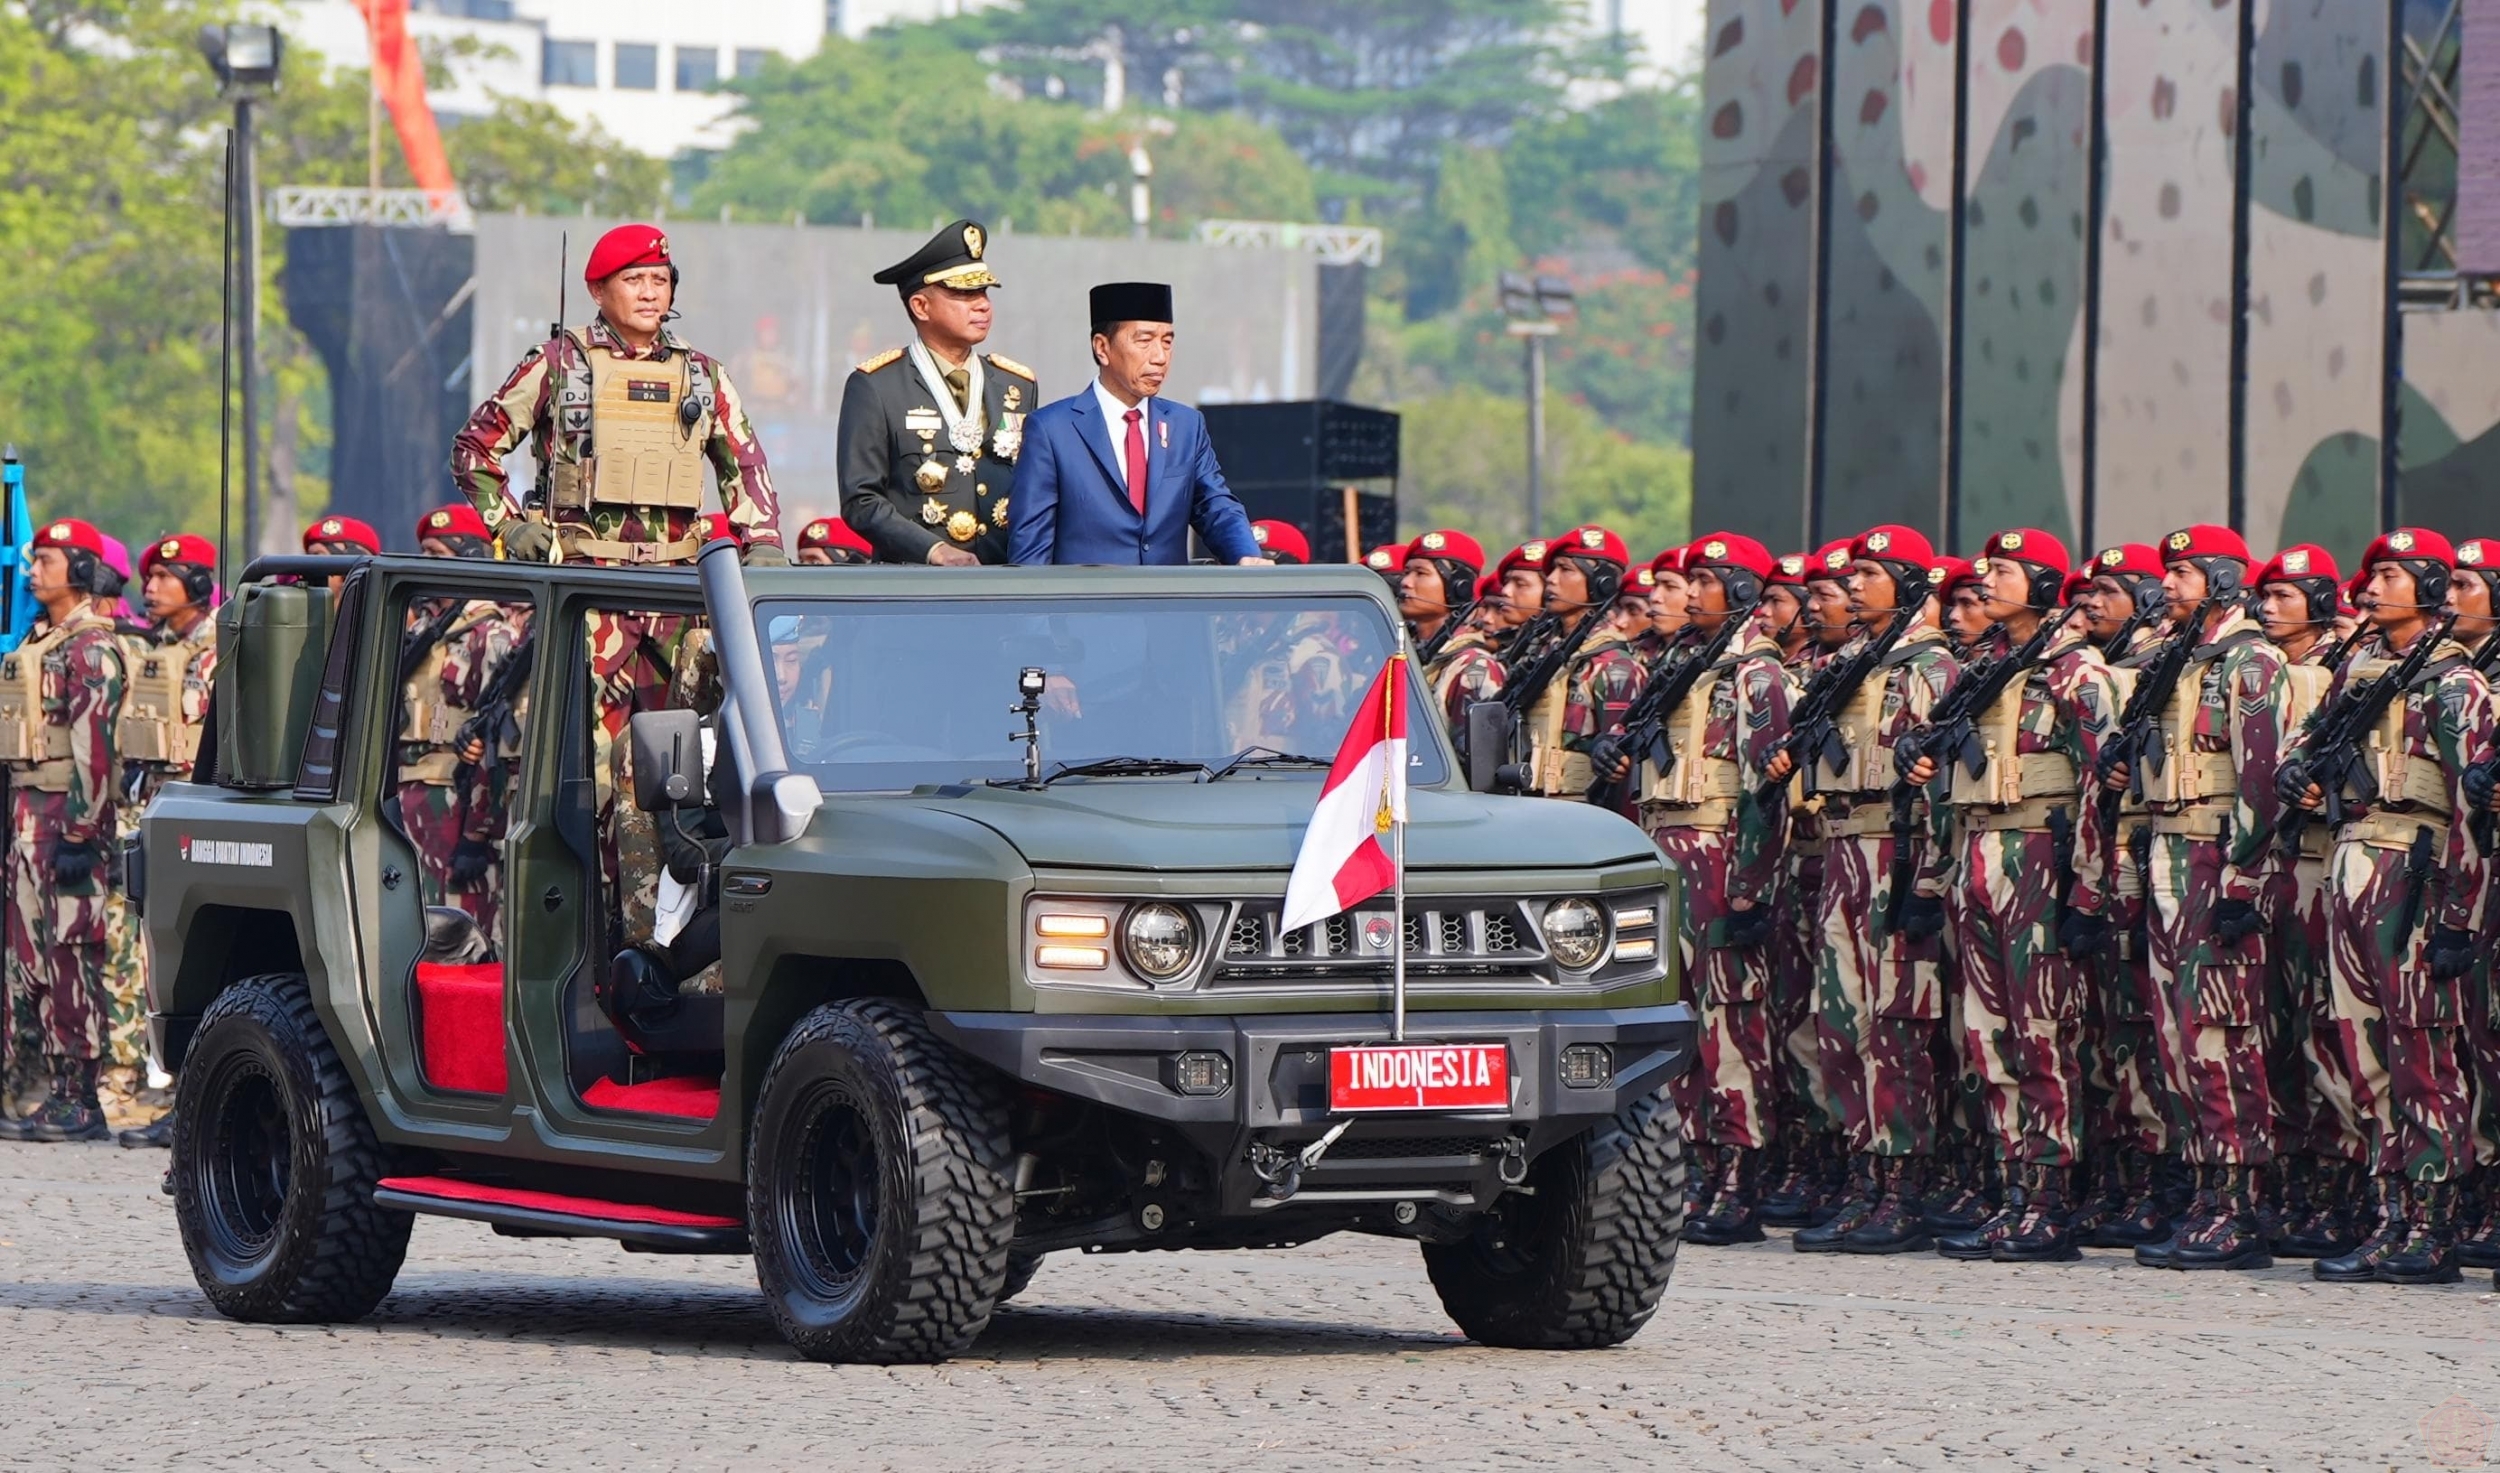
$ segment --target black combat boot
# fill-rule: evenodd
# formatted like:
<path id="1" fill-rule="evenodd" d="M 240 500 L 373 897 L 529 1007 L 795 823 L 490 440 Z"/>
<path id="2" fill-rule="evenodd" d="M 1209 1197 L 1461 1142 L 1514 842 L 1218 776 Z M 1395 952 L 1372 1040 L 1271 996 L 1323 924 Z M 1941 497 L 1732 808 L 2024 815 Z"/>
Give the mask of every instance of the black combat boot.
<path id="1" fill-rule="evenodd" d="M 1923 1251 L 1933 1244 L 1933 1235 L 1924 1223 L 1922 1193 L 1931 1158 L 1915 1156 L 1878 1158 L 1880 1197 L 1863 1223 L 1841 1239 L 1841 1251 L 1853 1254 L 1878 1255 Z"/>
<path id="2" fill-rule="evenodd" d="M 1765 1234 L 1756 1209 L 1760 1153 L 1739 1146 L 1721 1146 L 1710 1192 L 1710 1207 L 1704 1216 L 1687 1220 L 1683 1241 L 1708 1246 L 1718 1246 L 1763 1241 Z"/>
<path id="3" fill-rule="evenodd" d="M 2187 1168 L 2196 1186 L 2190 1198 L 2181 1211 L 2171 1217 L 2172 1230 L 2164 1239 L 2136 1246 L 2134 1257 L 2140 1266 L 2165 1269 L 2177 1267 L 2174 1257 L 2193 1232 L 2211 1231 L 2210 1224 L 2223 1213 L 2219 1193 L 2220 1169 L 2215 1167 L 2196 1166 Z"/>
<path id="4" fill-rule="evenodd" d="M 2014 1231 L 2027 1208 L 2028 1196 L 2026 1179 L 2019 1177 L 2006 1190 L 2003 1207 L 1974 1227 L 1936 1234 L 1935 1249 L 1940 1256 L 1962 1261 L 1981 1261 L 1991 1257 L 1998 1243 Z"/>
<path id="5" fill-rule="evenodd" d="M 2113 1220 L 2125 1204 L 2126 1197 L 2119 1152 L 2113 1147 L 2106 1147 L 2090 1154 L 2086 1165 L 2077 1168 L 2074 1179 L 2074 1209 L 2068 1220 L 2068 1230 L 2079 1245 L 2092 1243 L 2102 1226 Z"/>
<path id="6" fill-rule="evenodd" d="M 2405 1189 L 2407 1209 L 2404 1235 L 2394 1251 L 2377 1266 L 2375 1277 L 2379 1282 L 2408 1285 L 2433 1285 L 2459 1282 L 2462 1275 L 2451 1246 L 2455 1227 L 2457 1188 L 2453 1182 L 2410 1182 Z"/>
<path id="7" fill-rule="evenodd" d="M 1825 1222 L 1795 1232 L 1791 1243 L 1796 1252 L 1842 1252 L 1842 1241 L 1866 1222 L 1877 1204 L 1878 1191 L 1876 1178 L 1877 1158 L 1868 1153 L 1853 1153 L 1849 1159 L 1849 1178 L 1839 1197 L 1836 1209 Z"/>
<path id="8" fill-rule="evenodd" d="M 117 1144 L 126 1149 L 170 1149 L 173 1122 L 172 1112 L 168 1110 L 146 1125 L 123 1129 L 115 1137 Z"/>
<path id="9" fill-rule="evenodd" d="M 2500 1183 L 2495 1183 L 2493 1169 L 2480 1167 L 2460 1185 L 2458 1204 L 2458 1224 L 2452 1248 L 2453 1255 L 2460 1266 L 2475 1268 L 2500 1268 Z"/>
<path id="10" fill-rule="evenodd" d="M 2214 1182 L 2214 1213 L 2181 1231 L 2166 1266 L 2180 1270 L 2235 1270 L 2271 1268 L 2272 1258 L 2258 1213 L 2258 1169 L 2240 1162 L 2205 1168 Z"/>
<path id="11" fill-rule="evenodd" d="M 2286 1219 L 2272 1246 L 2277 1257 L 2320 1260 L 2349 1252 L 2359 1241 L 2353 1218 L 2353 1206 L 2367 1188 L 2360 1163 L 2321 1158 L 2312 1161 L 2299 1213 Z"/>
<path id="12" fill-rule="evenodd" d="M 2123 1197 L 2111 1215 L 2100 1224 L 2090 1242 L 2092 1246 L 2114 1248 L 2137 1248 L 2163 1242 L 2173 1231 L 2172 1216 L 2163 1209 L 2152 1185 L 2152 1167 L 2156 1158 L 2136 1146 L 2122 1149 L 2118 1167 Z"/>
<path id="13" fill-rule="evenodd" d="M 1817 1151 L 1823 1139 L 1794 1126 L 1783 1131 L 1783 1147 L 1776 1167 L 1768 1167 L 1756 1210 L 1758 1221 L 1771 1226 L 1794 1227 L 1810 1224 L 1823 1196 L 1821 1185 L 1823 1163 Z"/>
<path id="14" fill-rule="evenodd" d="M 2070 1219 L 2066 1185 L 2069 1174 L 2067 1168 L 2035 1163 L 2026 1165 L 2023 1191 L 2026 1209 L 2013 1231 L 1996 1244 L 1992 1256 L 1996 1262 L 2023 1263 L 2072 1261 L 2081 1257 L 2080 1245 Z"/>
<path id="15" fill-rule="evenodd" d="M 1935 1179 L 1922 1207 L 1922 1225 L 1932 1234 L 1965 1232 L 1983 1225 L 1995 1215 L 1989 1184 L 1989 1155 L 1979 1147 L 1961 1147 L 1933 1159 Z"/>
<path id="16" fill-rule="evenodd" d="M 2376 1173 L 2368 1180 L 2372 1196 L 2371 1217 L 2365 1237 L 2348 1252 L 2313 1262 L 2313 1276 L 2329 1282 L 2375 1282 L 2377 1268 L 2393 1254 L 2406 1235 L 2407 1225 L 2402 1178 Z"/>
<path id="17" fill-rule="evenodd" d="M 2175 1221 L 2186 1214 L 2203 1185 L 2199 1172 L 2174 1150 L 2154 1156 L 2151 1162 L 2151 1187 L 2165 1215 Z"/>
<path id="18" fill-rule="evenodd" d="M 55 1093 L 28 1123 L 22 1139 L 32 1142 L 54 1143 L 109 1140 L 111 1136 L 98 1098 L 97 1083 L 100 1067 L 97 1060 L 66 1060 L 58 1068 Z"/>

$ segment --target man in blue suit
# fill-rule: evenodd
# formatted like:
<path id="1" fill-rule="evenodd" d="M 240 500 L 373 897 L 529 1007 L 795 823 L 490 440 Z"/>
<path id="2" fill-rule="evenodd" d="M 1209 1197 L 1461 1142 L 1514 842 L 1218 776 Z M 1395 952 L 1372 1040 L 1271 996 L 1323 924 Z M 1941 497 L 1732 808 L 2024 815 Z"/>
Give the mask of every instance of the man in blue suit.
<path id="1" fill-rule="evenodd" d="M 1115 283 L 1095 287 L 1090 294 L 1092 349 L 1100 375 L 1087 389 L 1035 411 L 1025 423 L 1012 496 L 1010 559 L 1015 564 L 1179 565 L 1188 562 L 1188 534 L 1192 526 L 1221 563 L 1266 564 L 1243 509 L 1223 479 L 1200 413 L 1157 396 L 1169 369 L 1174 338 L 1171 288 L 1155 283 Z"/>

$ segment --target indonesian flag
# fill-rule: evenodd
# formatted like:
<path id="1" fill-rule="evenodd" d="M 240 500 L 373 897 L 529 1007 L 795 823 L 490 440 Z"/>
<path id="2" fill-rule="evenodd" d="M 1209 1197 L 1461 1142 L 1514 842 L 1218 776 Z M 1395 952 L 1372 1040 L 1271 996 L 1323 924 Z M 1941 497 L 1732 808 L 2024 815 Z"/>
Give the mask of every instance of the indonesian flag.
<path id="1" fill-rule="evenodd" d="M 1380 841 L 1406 819 L 1407 730 L 1405 704 L 1404 653 L 1391 657 L 1365 695 L 1334 760 L 1288 882 L 1281 925 L 1288 932 L 1324 919 L 1391 887 L 1396 879 L 1393 860 Z"/>
<path id="2" fill-rule="evenodd" d="M 418 188 L 438 201 L 447 200 L 457 188 L 427 95 L 423 59 L 407 29 L 409 0 L 356 0 L 368 24 L 373 87 L 391 115 L 410 173 Z"/>

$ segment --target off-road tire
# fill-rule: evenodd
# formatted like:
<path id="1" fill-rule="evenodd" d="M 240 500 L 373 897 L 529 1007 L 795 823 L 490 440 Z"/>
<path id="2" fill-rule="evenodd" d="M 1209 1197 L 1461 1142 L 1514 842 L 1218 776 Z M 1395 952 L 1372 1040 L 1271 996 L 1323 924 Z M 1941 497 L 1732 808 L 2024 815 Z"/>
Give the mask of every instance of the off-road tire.
<path id="1" fill-rule="evenodd" d="M 359 1320 L 386 1298 L 405 1256 L 414 1215 L 375 1206 L 372 1194 L 388 1159 L 319 1020 L 301 974 L 272 974 L 243 979 L 223 991 L 207 1008 L 181 1074 L 175 1107 L 169 1175 L 180 1234 L 197 1281 L 216 1310 L 236 1320 L 263 1323 L 317 1323 Z"/>
<path id="2" fill-rule="evenodd" d="M 1610 1120 L 1538 1157 L 1530 1166 L 1532 1196 L 1513 1194 L 1482 1218 L 1467 1240 L 1422 1246 L 1428 1274 L 1447 1312 L 1470 1339 L 1502 1348 L 1549 1350 L 1602 1348 L 1627 1342 L 1651 1318 L 1669 1281 L 1683 1227 L 1687 1165 L 1681 1120 L 1672 1098 L 1662 1091 L 1638 1099 Z"/>
<path id="3" fill-rule="evenodd" d="M 1021 1295 L 1030 1285 L 1045 1255 L 1010 1252 L 1007 1273 L 997 1296 L 996 1304 L 1003 1305 Z"/>
<path id="4" fill-rule="evenodd" d="M 749 1221 L 758 1278 L 783 1337 L 810 1360 L 853 1363 L 932 1363 L 963 1352 L 986 1326 L 1007 1282 L 1014 1221 L 1013 1166 L 1004 1100 L 993 1076 L 940 1040 L 916 1013 L 889 1000 L 863 999 L 822 1006 L 809 1013 L 783 1042 L 766 1074 L 749 1142 Z"/>

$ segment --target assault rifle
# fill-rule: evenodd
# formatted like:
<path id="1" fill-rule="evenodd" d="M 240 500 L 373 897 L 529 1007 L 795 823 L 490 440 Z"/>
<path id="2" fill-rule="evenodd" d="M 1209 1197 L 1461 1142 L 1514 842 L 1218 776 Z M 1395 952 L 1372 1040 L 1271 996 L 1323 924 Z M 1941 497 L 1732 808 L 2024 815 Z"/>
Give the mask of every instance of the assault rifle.
<path id="1" fill-rule="evenodd" d="M 2103 747 L 2094 774 L 2095 781 L 2105 780 L 2120 764 L 2127 766 L 2130 790 L 2140 799 L 2144 793 L 2144 775 L 2148 770 L 2158 775 L 2168 759 L 2161 742 L 2160 720 L 2203 637 L 2208 602 L 2199 605 L 2182 623 L 2181 627 L 2142 667 L 2142 674 L 2119 717 L 2117 735 Z M 2115 830 L 2118 805 L 2117 794 L 2103 790 L 2099 796 L 2101 821 L 2106 829 Z"/>
<path id="2" fill-rule="evenodd" d="M 1445 648 L 1461 629 L 1465 621 L 1478 605 L 1474 600 L 1468 601 L 1448 607 L 1442 626 L 1430 639 L 1415 647 L 1412 655 L 1418 670 L 1427 669 L 1436 662 Z"/>
<path id="3" fill-rule="evenodd" d="M 1844 769 L 1848 755 L 1839 735 L 1837 721 L 1866 679 L 1874 674 L 1908 630 L 1930 593 L 1925 579 L 1900 587 L 1899 605 L 1883 633 L 1866 642 L 1854 655 L 1835 659 L 1816 673 L 1791 711 L 1790 726 L 1766 762 L 1786 753 L 1804 773 L 1806 793 L 1816 792 L 1815 764 L 1827 762 L 1834 772 Z M 1775 812 L 1785 778 L 1764 783 L 1756 795 L 1762 809 Z"/>
<path id="4" fill-rule="evenodd" d="M 1729 610 L 1715 634 L 1695 651 L 1679 660 L 1662 660 L 1628 708 L 1624 718 L 1625 734 L 1622 746 L 1632 765 L 1619 781 L 1600 772 L 1585 795 L 1590 803 L 1610 809 L 1618 807 L 1645 758 L 1663 775 L 1673 770 L 1677 757 L 1666 723 L 1678 712 L 1702 677 L 1715 667 L 1741 629 L 1751 621 L 1751 607 Z"/>
<path id="5" fill-rule="evenodd" d="M 521 733 L 515 714 L 515 705 L 526 688 L 534 663 L 536 642 L 534 630 L 506 658 L 481 690 L 478 706 L 458 730 L 454 744 L 455 751 L 466 749 L 473 740 L 483 745 L 483 751 L 476 764 L 464 759 L 458 764 L 464 786 L 466 772 L 482 766 L 491 784 L 500 788 L 505 764 L 503 753 L 507 747 L 517 746 Z"/>
<path id="6" fill-rule="evenodd" d="M 2277 768 L 2277 794 L 2287 804 L 2278 835 L 2286 853 L 2296 853 L 2301 832 L 2312 817 L 2321 817 L 2331 825 L 2343 823 L 2350 805 L 2374 805 L 2382 794 L 2363 752 L 2363 745 L 2387 712 L 2421 677 L 2433 654 L 2453 629 L 2458 615 L 2451 611 L 2432 623 L 2392 667 L 2368 681 L 2349 681 L 2315 716 L 2292 759 Z M 2323 804 L 2315 813 L 2299 804 L 2312 782 L 2323 791 Z"/>
<path id="7" fill-rule="evenodd" d="M 466 606 L 466 601 L 456 597 L 445 600 L 445 606 L 439 614 L 412 628 L 403 637 L 397 669 L 398 682 L 403 687 L 416 676 L 428 652 L 443 639 Z"/>

